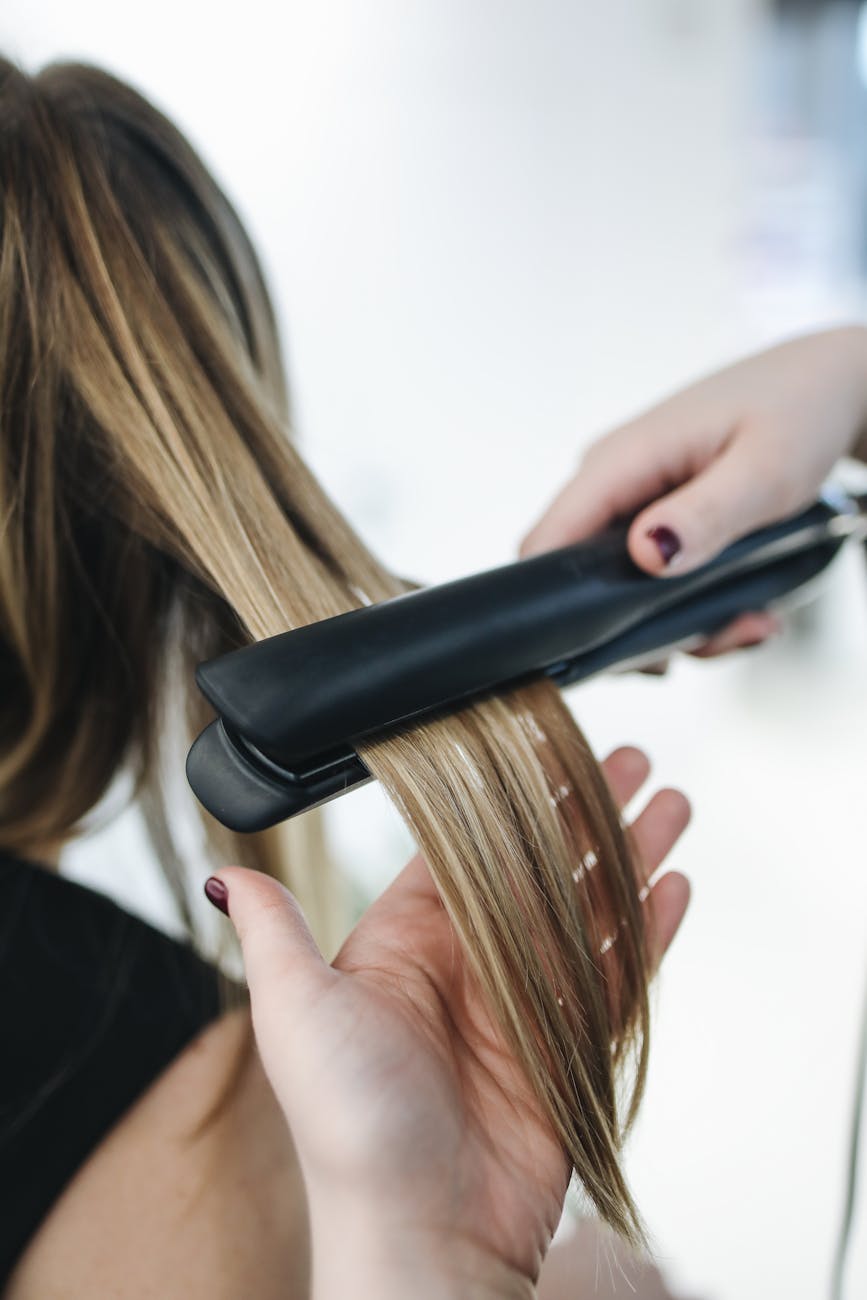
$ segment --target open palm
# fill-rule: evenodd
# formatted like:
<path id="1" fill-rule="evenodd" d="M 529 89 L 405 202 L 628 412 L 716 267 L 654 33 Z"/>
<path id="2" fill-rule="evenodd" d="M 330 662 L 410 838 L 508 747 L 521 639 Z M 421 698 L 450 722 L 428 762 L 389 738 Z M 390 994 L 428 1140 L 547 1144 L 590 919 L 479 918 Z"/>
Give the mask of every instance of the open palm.
<path id="1" fill-rule="evenodd" d="M 535 1276 L 558 1221 L 570 1173 L 565 1155 L 538 1107 L 527 1082 L 492 1021 L 422 857 L 416 856 L 355 927 L 331 967 L 322 959 L 292 897 L 274 880 L 236 867 L 218 873 L 229 888 L 230 912 L 242 941 L 256 1035 L 263 1063 L 291 1128 L 308 1185 L 333 1186 L 344 1198 L 353 1187 L 393 1222 L 457 1233 L 530 1278 Z M 678 791 L 657 792 L 632 827 L 645 885 L 688 823 L 688 804 Z M 688 900 L 688 882 L 675 872 L 656 881 L 647 920 L 652 962 L 659 960 L 681 922 Z M 605 775 L 620 806 L 633 797 L 650 771 L 646 758 L 635 749 L 620 749 L 604 763 Z"/>

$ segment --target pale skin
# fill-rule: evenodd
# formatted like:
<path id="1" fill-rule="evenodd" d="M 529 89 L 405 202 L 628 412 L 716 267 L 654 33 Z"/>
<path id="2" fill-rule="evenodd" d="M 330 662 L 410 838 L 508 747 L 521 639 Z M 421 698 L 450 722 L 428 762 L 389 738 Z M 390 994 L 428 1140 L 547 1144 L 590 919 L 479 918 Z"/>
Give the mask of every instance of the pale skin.
<path id="1" fill-rule="evenodd" d="M 592 443 L 572 479 L 567 483 L 523 542 L 522 554 L 531 555 L 590 536 L 617 516 L 638 512 L 629 531 L 629 550 L 636 564 L 654 575 L 685 573 L 712 558 L 730 542 L 760 526 L 793 514 L 813 500 L 833 465 L 846 454 L 867 460 L 867 328 L 856 324 L 799 338 L 741 361 L 694 384 Z M 780 630 L 780 619 L 767 611 L 748 612 L 706 644 L 702 654 L 714 654 L 758 642 Z M 668 565 L 651 534 L 661 527 L 673 532 L 681 547 Z"/>
<path id="2" fill-rule="evenodd" d="M 361 920 L 331 967 L 320 956 L 290 895 L 271 879 L 236 867 L 218 872 L 229 888 L 230 908 L 242 940 L 258 1044 L 226 1115 L 192 1142 L 189 1137 L 218 1087 L 245 1027 L 246 1011 L 223 1017 L 179 1056 L 91 1156 L 41 1225 L 4 1293 L 4 1300 L 59 1300 L 75 1294 L 134 1300 L 214 1300 L 354 1297 L 531 1297 L 559 1215 L 569 1175 L 566 1162 L 487 1016 L 423 861 L 416 856 Z M 657 870 L 688 822 L 688 803 L 678 791 L 660 790 L 634 823 L 642 880 L 655 877 L 647 912 L 652 961 L 660 960 L 681 922 L 689 897 L 685 877 Z M 641 752 L 625 747 L 605 761 L 606 776 L 621 806 L 643 785 L 650 767 Z M 543 1272 L 538 1294 L 549 1300 L 567 1300 L 575 1291 L 548 1288 Z"/>

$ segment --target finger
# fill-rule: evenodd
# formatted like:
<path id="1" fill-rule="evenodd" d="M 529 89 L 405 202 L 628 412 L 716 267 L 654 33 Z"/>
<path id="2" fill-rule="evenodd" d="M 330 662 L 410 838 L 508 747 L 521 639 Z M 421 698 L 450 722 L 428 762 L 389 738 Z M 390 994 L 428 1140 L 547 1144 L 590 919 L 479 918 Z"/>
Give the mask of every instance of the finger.
<path id="1" fill-rule="evenodd" d="M 631 800 L 645 782 L 650 772 L 650 762 L 646 755 L 638 748 L 631 746 L 623 746 L 612 752 L 602 763 L 602 770 L 617 806 L 621 809 Z"/>
<path id="2" fill-rule="evenodd" d="M 637 860 L 636 865 L 639 875 L 639 885 L 644 886 L 652 877 L 689 824 L 691 813 L 689 801 L 683 793 L 675 789 L 667 788 L 657 791 L 630 828 Z"/>
<path id="3" fill-rule="evenodd" d="M 520 543 L 519 558 L 527 558 L 583 539 L 602 529 L 616 514 L 609 493 L 602 494 L 598 489 L 597 476 L 582 468 L 567 484 L 553 500 L 543 515 Z"/>
<path id="4" fill-rule="evenodd" d="M 657 499 L 636 517 L 629 530 L 628 545 L 633 559 L 643 569 L 657 575 L 685 573 L 709 561 L 735 539 L 796 509 L 799 503 L 780 486 L 780 477 L 785 465 L 759 462 L 750 443 L 741 431 L 697 474 L 675 490 Z"/>
<path id="5" fill-rule="evenodd" d="M 689 881 L 680 872 L 672 871 L 666 873 L 645 891 L 642 901 L 645 948 L 648 974 L 652 978 L 678 930 L 687 909 L 691 893 Z M 621 941 L 622 926 L 615 929 L 601 944 L 600 957 L 612 1006 L 618 1006 L 620 972 L 618 957 L 618 945 Z"/>
<path id="6" fill-rule="evenodd" d="M 634 851 L 633 856 L 639 897 L 645 910 L 645 925 L 655 925 L 652 909 L 647 908 L 648 901 L 655 892 L 655 886 L 648 884 L 688 824 L 691 812 L 688 800 L 681 792 L 673 789 L 663 789 L 656 793 L 629 829 Z M 609 969 L 609 980 L 617 980 L 617 956 L 609 958 L 608 954 L 616 947 L 620 928 L 615 924 L 603 938 L 601 951 L 606 965 Z M 648 952 L 655 956 L 663 951 L 654 934 L 648 941 Z M 658 923 L 664 936 L 670 934 L 669 918 L 664 914 Z M 662 902 L 666 904 L 669 885 L 662 895 Z"/>
<path id="7" fill-rule="evenodd" d="M 767 611 L 744 613 L 696 649 L 689 652 L 693 657 L 706 658 L 714 657 L 734 650 L 758 645 L 782 632 L 783 624 L 779 617 Z"/>
<path id="8" fill-rule="evenodd" d="M 688 476 L 694 460 L 693 445 L 702 426 L 695 420 L 692 425 L 681 403 L 673 407 L 666 403 L 609 433 L 591 446 L 575 476 L 554 499 L 545 513 L 521 544 L 520 553 L 523 558 L 589 537 L 617 517 L 631 513 Z M 702 441 L 707 442 L 706 430 L 702 430 Z M 721 442 L 721 431 L 715 440 Z"/>
<path id="9" fill-rule="evenodd" d="M 651 975 L 655 974 L 664 956 L 671 944 L 682 922 L 690 900 L 691 888 L 688 879 L 679 872 L 672 871 L 665 874 L 654 884 L 645 903 L 645 929 L 649 968 Z"/>
<path id="10" fill-rule="evenodd" d="M 269 1002 L 275 994 L 279 997 L 284 1015 L 290 1015 L 294 1005 L 303 1005 L 315 990 L 325 987 L 331 973 L 318 948 L 297 901 L 281 883 L 262 873 L 238 867 L 225 867 L 215 874 L 228 888 L 228 913 L 240 940 L 246 976 L 255 1013 L 257 1002 Z"/>
<path id="11" fill-rule="evenodd" d="M 542 517 L 521 543 L 519 554 L 524 559 L 592 536 L 618 516 L 628 513 L 654 495 L 653 485 L 663 486 L 649 459 L 626 460 L 629 468 L 624 472 L 624 461 L 616 435 L 611 434 L 596 445 L 577 473 L 554 499 Z"/>

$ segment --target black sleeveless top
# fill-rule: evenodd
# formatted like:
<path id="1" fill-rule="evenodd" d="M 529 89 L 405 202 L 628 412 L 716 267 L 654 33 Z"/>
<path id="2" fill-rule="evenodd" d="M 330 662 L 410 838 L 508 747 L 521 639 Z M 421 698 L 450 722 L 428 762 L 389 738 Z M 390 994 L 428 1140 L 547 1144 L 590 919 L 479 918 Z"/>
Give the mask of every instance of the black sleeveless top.
<path id="1" fill-rule="evenodd" d="M 22 1251 L 60 1192 L 113 1125 L 200 1030 L 220 1014 L 219 990 L 226 977 L 186 945 L 169 937 L 98 892 L 0 851 L 0 1262 L 0 1292 Z"/>

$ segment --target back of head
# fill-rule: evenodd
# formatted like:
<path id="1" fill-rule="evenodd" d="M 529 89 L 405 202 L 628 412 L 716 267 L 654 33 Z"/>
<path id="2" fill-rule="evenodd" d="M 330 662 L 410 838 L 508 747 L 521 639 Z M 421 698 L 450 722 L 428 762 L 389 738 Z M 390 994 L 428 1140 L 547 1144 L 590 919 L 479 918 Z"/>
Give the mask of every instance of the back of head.
<path id="1" fill-rule="evenodd" d="M 195 661 L 281 627 L 337 609 L 320 573 L 334 562 L 293 531 L 294 552 L 279 554 L 279 534 L 293 514 L 329 508 L 285 439 L 287 396 L 274 317 L 254 250 L 230 204 L 186 141 L 165 117 L 125 84 L 94 68 L 56 64 L 33 78 L 6 62 L 0 64 L 0 500 L 0 654 L 5 685 L 0 723 L 0 837 L 8 849 L 52 844 L 73 835 L 122 768 L 131 774 L 183 914 L 190 915 L 160 796 L 160 744 L 168 714 L 189 707 L 191 728 L 208 718 L 205 705 L 187 688 Z M 276 858 L 272 836 L 248 844 L 243 859 L 267 868 Z M 294 613 L 277 593 L 291 584 L 302 604 Z M 233 607 L 222 592 L 243 589 L 247 609 Z M 314 883 L 332 911 L 323 870 Z M 339 546 L 341 520 L 329 532 Z"/>
<path id="2" fill-rule="evenodd" d="M 178 748 L 210 715 L 192 686 L 192 666 L 203 657 L 405 590 L 365 548 L 310 474 L 287 437 L 286 395 L 274 318 L 254 252 L 230 204 L 177 129 L 132 89 L 94 68 L 58 64 L 32 77 L 0 61 L 0 672 L 0 844 L 20 851 L 73 836 L 120 771 L 132 773 L 165 865 L 179 874 L 160 792 L 160 750 L 167 733 Z M 646 1060 L 647 972 L 638 884 L 615 806 L 583 738 L 550 683 L 542 682 L 364 747 L 364 757 L 412 829 L 507 1043 L 604 1219 L 634 1240 L 642 1231 L 619 1166 L 619 1146 L 640 1094 Z M 597 959 L 614 917 L 618 926 L 617 979 L 606 991 Z M 232 859 L 283 872 L 267 838 L 253 837 Z M 617 1100 L 618 1073 L 634 1053 L 637 1071 L 624 1123 Z M 591 851 L 598 867 L 576 879 L 576 863 Z M 296 859 L 292 888 L 313 865 Z"/>

